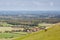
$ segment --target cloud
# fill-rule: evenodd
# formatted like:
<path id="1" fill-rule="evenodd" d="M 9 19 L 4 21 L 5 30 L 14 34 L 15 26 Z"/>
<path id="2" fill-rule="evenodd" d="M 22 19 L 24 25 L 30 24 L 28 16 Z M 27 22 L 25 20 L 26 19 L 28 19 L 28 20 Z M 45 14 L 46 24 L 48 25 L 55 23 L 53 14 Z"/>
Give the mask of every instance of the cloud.
<path id="1" fill-rule="evenodd" d="M 52 2 L 50 2 L 50 6 L 53 6 L 55 4 Z"/>
<path id="2" fill-rule="evenodd" d="M 57 0 L 0 0 L 0 10 L 4 9 L 8 10 L 12 9 L 15 10 L 39 10 L 42 9 L 40 10 L 44 9 L 42 10 L 51 9 L 60 9 L 60 0 L 55 1 Z"/>

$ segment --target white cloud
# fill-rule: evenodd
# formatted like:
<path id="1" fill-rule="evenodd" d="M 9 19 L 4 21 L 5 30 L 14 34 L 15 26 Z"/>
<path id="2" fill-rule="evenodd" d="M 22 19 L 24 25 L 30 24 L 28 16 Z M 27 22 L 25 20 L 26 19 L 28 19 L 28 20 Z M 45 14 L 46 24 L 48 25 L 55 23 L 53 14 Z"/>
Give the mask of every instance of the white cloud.
<path id="1" fill-rule="evenodd" d="M 60 1 L 56 1 L 54 0 L 52 3 L 52 0 L 0 0 L 0 9 L 4 9 L 8 10 L 12 9 L 15 10 L 41 10 L 39 9 L 43 10 L 44 8 L 44 10 L 49 9 L 59 9 L 60 7 Z"/>
<path id="2" fill-rule="evenodd" d="M 53 6 L 55 4 L 52 2 L 50 2 L 50 6 Z"/>

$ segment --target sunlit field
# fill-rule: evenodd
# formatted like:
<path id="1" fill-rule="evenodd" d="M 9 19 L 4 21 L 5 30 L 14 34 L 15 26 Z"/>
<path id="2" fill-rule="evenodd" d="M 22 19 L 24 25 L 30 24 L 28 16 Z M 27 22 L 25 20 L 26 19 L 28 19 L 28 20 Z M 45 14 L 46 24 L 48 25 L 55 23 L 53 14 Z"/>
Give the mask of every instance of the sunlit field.
<path id="1" fill-rule="evenodd" d="M 25 32 L 17 32 L 13 33 L 0 33 L 0 39 L 4 38 L 8 39 L 6 38 L 14 38 L 24 36 L 28 33 Z"/>

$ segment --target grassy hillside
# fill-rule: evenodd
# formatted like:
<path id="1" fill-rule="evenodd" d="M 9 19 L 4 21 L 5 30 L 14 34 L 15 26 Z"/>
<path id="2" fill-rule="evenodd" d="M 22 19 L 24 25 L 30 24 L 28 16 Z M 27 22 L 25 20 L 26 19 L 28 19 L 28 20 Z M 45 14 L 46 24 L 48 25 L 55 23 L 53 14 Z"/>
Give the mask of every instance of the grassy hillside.
<path id="1" fill-rule="evenodd" d="M 14 39 L 15 40 L 60 40 L 60 24 L 58 24 L 54 25 L 51 29 L 50 27 L 45 33 L 44 29 L 43 31 L 36 32 L 31 34 L 29 34 L 23 37 Z"/>

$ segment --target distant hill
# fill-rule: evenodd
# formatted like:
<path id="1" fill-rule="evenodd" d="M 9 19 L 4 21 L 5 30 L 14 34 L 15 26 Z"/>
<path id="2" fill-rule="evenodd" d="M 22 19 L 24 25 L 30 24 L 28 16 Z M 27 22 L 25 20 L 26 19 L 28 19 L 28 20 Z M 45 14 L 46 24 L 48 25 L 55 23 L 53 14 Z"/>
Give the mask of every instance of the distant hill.
<path id="1" fill-rule="evenodd" d="M 60 40 L 60 24 L 55 24 L 57 25 L 52 26 L 52 28 L 49 28 L 45 33 L 44 29 L 43 31 L 41 31 L 34 33 L 30 34 L 20 38 L 16 38 L 15 40 Z"/>
<path id="2" fill-rule="evenodd" d="M 11 16 L 21 18 L 21 17 L 24 18 L 60 18 L 60 11 L 0 11 L 0 16 Z"/>
<path id="3" fill-rule="evenodd" d="M 13 21 L 13 23 L 24 24 L 24 23 L 28 24 L 32 24 L 33 22 L 34 25 L 42 22 L 51 23 L 55 23 L 60 22 L 60 11 L 0 11 L 0 21 L 2 21 L 2 20 L 8 23 L 12 23 Z"/>

